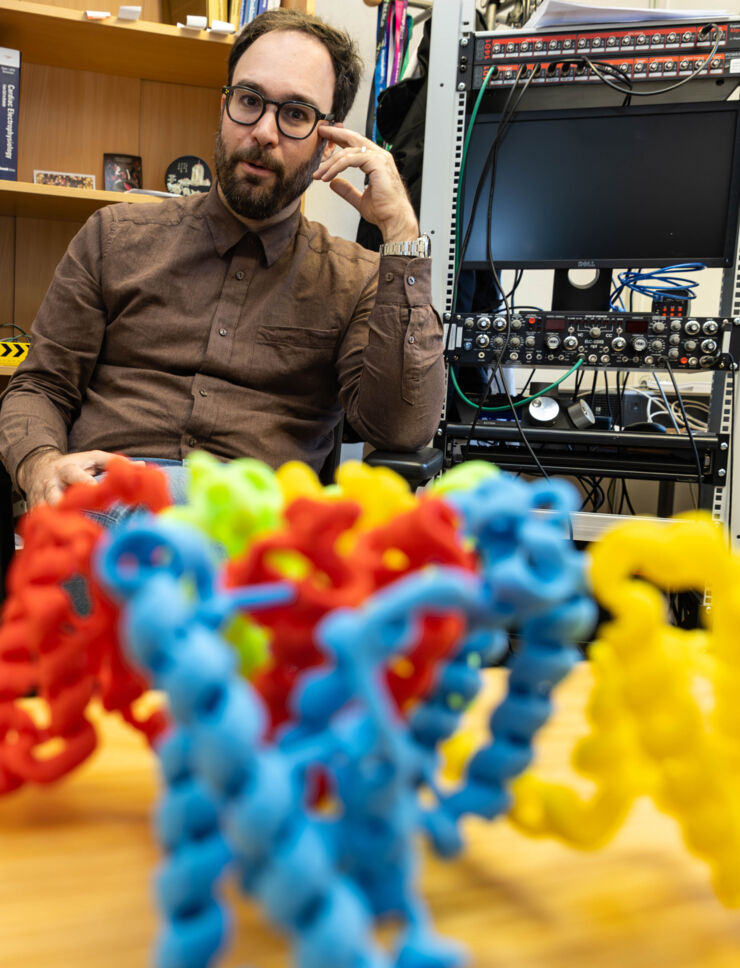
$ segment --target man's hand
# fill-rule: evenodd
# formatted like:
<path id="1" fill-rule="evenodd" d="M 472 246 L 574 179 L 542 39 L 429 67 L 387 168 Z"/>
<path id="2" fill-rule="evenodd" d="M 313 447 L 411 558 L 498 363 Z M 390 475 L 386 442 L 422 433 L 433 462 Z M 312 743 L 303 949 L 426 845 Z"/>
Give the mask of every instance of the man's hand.
<path id="1" fill-rule="evenodd" d="M 314 179 L 329 182 L 331 189 L 356 208 L 366 221 L 376 225 L 381 231 L 385 242 L 414 240 L 420 235 L 418 222 L 404 185 L 390 152 L 357 133 L 339 125 L 319 124 L 318 135 L 340 148 L 321 163 L 314 174 Z M 348 168 L 359 168 L 369 177 L 364 191 L 360 191 L 348 181 L 337 176 Z"/>
<path id="2" fill-rule="evenodd" d="M 104 470 L 115 455 L 98 450 L 65 455 L 53 448 L 45 448 L 32 453 L 23 460 L 18 471 L 18 483 L 25 496 L 29 508 L 45 501 L 52 505 L 58 503 L 66 487 L 71 484 L 79 482 L 94 482 L 94 476 Z"/>

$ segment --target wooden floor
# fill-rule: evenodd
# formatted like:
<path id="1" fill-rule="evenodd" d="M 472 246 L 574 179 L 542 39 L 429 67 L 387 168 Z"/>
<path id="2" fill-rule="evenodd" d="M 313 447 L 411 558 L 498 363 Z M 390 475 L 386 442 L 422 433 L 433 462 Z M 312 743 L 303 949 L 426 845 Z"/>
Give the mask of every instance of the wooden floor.
<path id="1" fill-rule="evenodd" d="M 526 839 L 505 822 L 468 822 L 466 855 L 451 864 L 427 856 L 422 881 L 440 933 L 466 942 L 475 968 L 736 968 L 740 965 L 740 913 L 724 909 L 711 892 L 707 869 L 684 851 L 675 824 L 646 801 L 637 804 L 627 824 L 607 849 L 585 855 L 553 843 Z M 138 736 L 112 718 L 106 718 L 100 752 L 73 776 L 52 789 L 23 790 L 0 801 L 0 968 L 136 968 L 150 964 L 150 946 L 157 926 L 149 885 L 159 854 L 151 834 L 150 813 L 157 787 L 155 763 Z M 237 900 L 238 934 L 222 965 L 281 968 L 291 964 L 287 945 L 266 927 L 253 905 Z M 543 743 L 542 762 L 553 776 L 562 775 L 573 740 L 583 729 L 581 711 L 589 682 L 585 665 L 558 691 L 559 710 Z"/>

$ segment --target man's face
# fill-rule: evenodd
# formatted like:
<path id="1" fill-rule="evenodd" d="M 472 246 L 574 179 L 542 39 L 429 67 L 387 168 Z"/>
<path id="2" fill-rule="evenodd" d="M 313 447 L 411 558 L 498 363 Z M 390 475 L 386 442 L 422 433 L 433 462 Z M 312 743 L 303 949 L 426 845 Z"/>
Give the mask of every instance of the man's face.
<path id="1" fill-rule="evenodd" d="M 265 112 L 256 124 L 247 126 L 232 122 L 222 106 L 222 115 L 215 153 L 216 171 L 221 192 L 232 210 L 243 217 L 257 221 L 270 220 L 294 203 L 311 184 L 312 176 L 324 153 L 333 149 L 319 138 L 316 130 L 305 140 L 292 139 L 282 134 L 277 127 L 275 105 L 267 105 Z M 294 31 L 273 31 L 259 38 L 245 52 L 235 66 L 232 84 L 244 84 L 275 101 L 300 100 L 315 106 L 323 114 L 331 111 L 334 88 L 334 71 L 329 53 L 317 39 Z"/>

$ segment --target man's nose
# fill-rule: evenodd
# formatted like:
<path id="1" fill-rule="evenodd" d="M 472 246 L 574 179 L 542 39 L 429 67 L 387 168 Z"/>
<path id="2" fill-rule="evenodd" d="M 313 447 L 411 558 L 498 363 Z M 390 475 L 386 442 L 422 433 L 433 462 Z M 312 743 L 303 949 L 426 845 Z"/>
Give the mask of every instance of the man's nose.
<path id="1" fill-rule="evenodd" d="M 279 130 L 277 126 L 277 108 L 273 105 L 266 105 L 265 110 L 262 116 L 252 129 L 253 136 L 261 145 L 276 145 L 279 139 Z"/>

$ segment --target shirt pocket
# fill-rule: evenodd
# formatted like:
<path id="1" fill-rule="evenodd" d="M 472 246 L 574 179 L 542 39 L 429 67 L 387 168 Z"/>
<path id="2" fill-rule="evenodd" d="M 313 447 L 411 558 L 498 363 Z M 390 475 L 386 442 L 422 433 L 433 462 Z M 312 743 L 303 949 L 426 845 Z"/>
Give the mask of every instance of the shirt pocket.
<path id="1" fill-rule="evenodd" d="M 336 399 L 337 387 L 334 363 L 339 332 L 330 330 L 288 326 L 262 325 L 254 336 L 254 349 L 251 368 L 255 388 L 269 392 L 287 396 L 313 397 L 312 402 L 323 407 Z"/>

